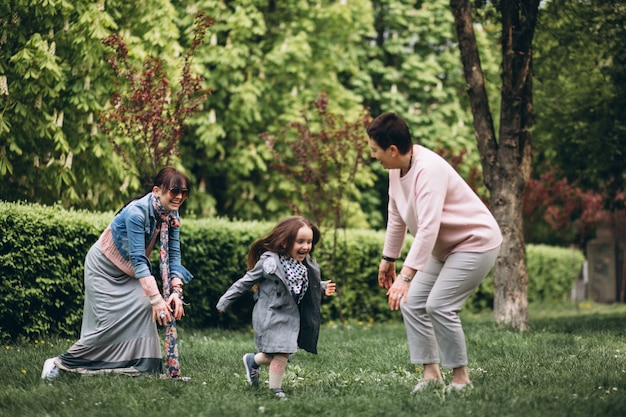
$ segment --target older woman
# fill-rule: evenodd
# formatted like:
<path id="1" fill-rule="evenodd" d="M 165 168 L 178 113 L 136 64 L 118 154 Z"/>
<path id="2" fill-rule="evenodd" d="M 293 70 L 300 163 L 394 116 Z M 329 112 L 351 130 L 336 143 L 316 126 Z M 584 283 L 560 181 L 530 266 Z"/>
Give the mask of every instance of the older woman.
<path id="1" fill-rule="evenodd" d="M 490 211 L 454 169 L 440 156 L 421 145 L 413 144 L 408 126 L 398 114 L 384 113 L 377 117 L 367 128 L 372 157 L 376 158 L 389 173 L 389 193 L 388 220 L 382 259 L 379 266 L 378 277 L 379 285 L 387 290 L 388 304 L 392 310 L 401 309 L 407 333 L 411 362 L 424 365 L 424 377 L 414 388 L 413 393 L 444 382 L 439 366 L 441 354 L 442 366 L 453 369 L 452 381 L 446 389 L 451 390 L 472 387 L 467 367 L 468 361 L 464 334 L 458 312 L 495 263 L 502 240 L 500 229 Z M 395 262 L 400 255 L 407 230 L 415 237 L 404 261 L 397 280 Z"/>

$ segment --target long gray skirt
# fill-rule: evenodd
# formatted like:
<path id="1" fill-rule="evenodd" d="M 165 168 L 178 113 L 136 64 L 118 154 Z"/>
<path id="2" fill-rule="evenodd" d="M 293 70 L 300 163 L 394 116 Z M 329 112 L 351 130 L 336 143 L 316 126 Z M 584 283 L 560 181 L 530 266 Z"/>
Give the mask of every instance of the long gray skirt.
<path id="1" fill-rule="evenodd" d="M 162 374 L 162 356 L 156 324 L 152 319 L 152 310 L 148 297 L 144 296 L 141 285 L 138 280 L 123 272 L 105 257 L 96 242 L 86 256 L 84 277 L 85 289 L 85 300 L 80 339 L 56 359 L 55 363 L 61 370 L 87 374 L 110 372 L 132 375 L 138 375 L 142 373 Z"/>

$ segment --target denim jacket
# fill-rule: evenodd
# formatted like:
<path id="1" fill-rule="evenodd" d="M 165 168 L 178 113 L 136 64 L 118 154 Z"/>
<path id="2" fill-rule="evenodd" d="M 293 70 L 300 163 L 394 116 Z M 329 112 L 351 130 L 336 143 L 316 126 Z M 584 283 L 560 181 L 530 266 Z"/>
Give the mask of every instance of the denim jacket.
<path id="1" fill-rule="evenodd" d="M 152 275 L 150 259 L 146 256 L 146 250 L 155 232 L 158 222 L 157 216 L 150 200 L 151 192 L 139 199 L 132 201 L 117 214 L 110 224 L 111 233 L 116 247 L 123 258 L 130 261 L 136 278 L 140 278 Z M 181 279 L 186 284 L 193 279 L 193 275 L 185 268 L 181 264 L 180 235 L 180 227 L 169 226 L 169 263 L 171 276 L 175 276 Z"/>

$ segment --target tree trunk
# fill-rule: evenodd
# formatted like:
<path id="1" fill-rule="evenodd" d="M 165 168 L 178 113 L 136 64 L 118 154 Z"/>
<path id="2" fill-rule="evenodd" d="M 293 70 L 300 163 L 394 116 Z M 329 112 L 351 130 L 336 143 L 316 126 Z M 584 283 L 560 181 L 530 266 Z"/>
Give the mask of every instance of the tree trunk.
<path id="1" fill-rule="evenodd" d="M 494 312 L 496 323 L 524 331 L 528 327 L 527 274 L 522 214 L 523 193 L 530 175 L 531 159 L 532 92 L 531 53 L 539 0 L 501 1 L 502 31 L 502 85 L 500 125 L 500 143 L 496 141 L 495 130 L 484 83 L 474 31 L 469 0 L 449 0 L 454 17 L 464 71 L 474 122 L 474 127 L 481 159 L 485 184 L 490 191 L 491 208 L 501 228 L 504 240 L 494 271 Z"/>

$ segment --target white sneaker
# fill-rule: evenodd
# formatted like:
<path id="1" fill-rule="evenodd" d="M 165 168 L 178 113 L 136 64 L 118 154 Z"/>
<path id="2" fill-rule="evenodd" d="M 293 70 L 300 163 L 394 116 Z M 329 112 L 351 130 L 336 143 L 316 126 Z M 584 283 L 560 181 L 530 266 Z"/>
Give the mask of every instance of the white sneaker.
<path id="1" fill-rule="evenodd" d="M 58 376 L 60 372 L 58 367 L 55 364 L 55 358 L 48 358 L 44 363 L 41 375 L 41 379 L 47 381 L 51 381 Z"/>

